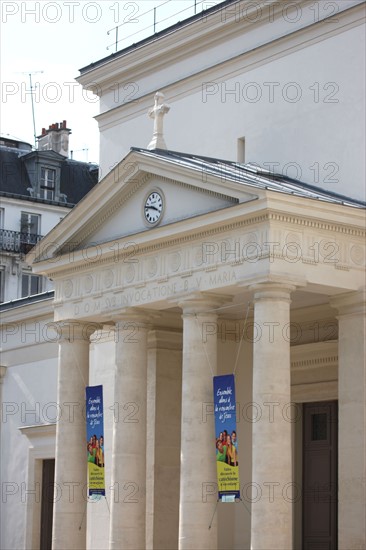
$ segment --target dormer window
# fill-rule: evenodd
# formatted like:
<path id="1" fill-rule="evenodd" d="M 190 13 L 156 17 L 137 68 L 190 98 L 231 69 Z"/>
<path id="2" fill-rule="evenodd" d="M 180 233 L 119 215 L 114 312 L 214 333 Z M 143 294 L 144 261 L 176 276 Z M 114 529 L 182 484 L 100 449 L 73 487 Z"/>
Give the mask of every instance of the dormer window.
<path id="1" fill-rule="evenodd" d="M 41 167 L 40 198 L 51 200 L 55 200 L 55 190 L 56 174 L 56 170 L 51 168 Z"/>

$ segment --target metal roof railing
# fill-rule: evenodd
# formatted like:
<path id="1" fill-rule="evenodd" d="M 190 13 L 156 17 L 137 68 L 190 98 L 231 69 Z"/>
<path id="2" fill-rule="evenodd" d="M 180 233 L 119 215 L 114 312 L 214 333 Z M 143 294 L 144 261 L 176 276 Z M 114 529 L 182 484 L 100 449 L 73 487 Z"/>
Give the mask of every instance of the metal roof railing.
<path id="1" fill-rule="evenodd" d="M 120 4 L 116 3 L 115 8 L 119 13 L 115 12 L 115 20 L 123 19 L 123 22 L 107 31 L 107 35 L 115 33 L 115 41 L 107 46 L 107 51 L 114 47 L 116 52 L 120 49 L 125 48 L 175 24 L 207 10 L 228 0 L 165 0 L 159 5 L 140 14 L 138 6 L 135 2 L 129 2 L 124 4 L 123 8 L 127 13 L 120 13 Z M 139 30 L 124 36 L 122 30 L 128 26 L 139 24 Z M 177 5 L 181 6 L 177 11 Z"/>

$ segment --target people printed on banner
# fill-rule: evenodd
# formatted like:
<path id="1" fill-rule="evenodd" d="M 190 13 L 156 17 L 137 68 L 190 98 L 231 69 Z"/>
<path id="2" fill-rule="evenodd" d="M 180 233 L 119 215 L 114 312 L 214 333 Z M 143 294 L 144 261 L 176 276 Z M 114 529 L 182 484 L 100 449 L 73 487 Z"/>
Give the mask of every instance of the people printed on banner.
<path id="1" fill-rule="evenodd" d="M 88 462 L 95 463 L 95 449 L 93 449 L 92 445 L 93 444 L 89 442 L 87 445 L 88 454 L 87 459 Z"/>
<path id="2" fill-rule="evenodd" d="M 236 466 L 238 465 L 237 460 L 237 452 L 235 446 L 232 444 L 232 440 L 230 435 L 228 433 L 227 440 L 227 463 L 232 466 Z"/>
<path id="3" fill-rule="evenodd" d="M 87 461 L 95 464 L 100 467 L 104 467 L 104 439 L 102 434 L 98 440 L 97 435 L 94 434 L 87 443 Z"/>
<path id="4" fill-rule="evenodd" d="M 238 466 L 238 449 L 236 431 L 232 431 L 231 435 L 226 431 L 228 430 L 223 430 L 216 439 L 216 460 L 220 462 L 224 462 L 231 466 Z"/>

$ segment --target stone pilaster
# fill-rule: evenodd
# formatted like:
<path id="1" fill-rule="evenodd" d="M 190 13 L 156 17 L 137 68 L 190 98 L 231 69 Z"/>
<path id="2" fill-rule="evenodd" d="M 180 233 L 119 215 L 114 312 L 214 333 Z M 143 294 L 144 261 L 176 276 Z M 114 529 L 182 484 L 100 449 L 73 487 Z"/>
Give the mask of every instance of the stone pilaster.
<path id="1" fill-rule="evenodd" d="M 169 330 L 151 330 L 149 334 L 148 396 L 147 429 L 147 481 L 148 485 L 147 522 L 147 548 L 154 549 L 176 549 L 178 545 L 179 517 L 180 466 L 182 372 L 182 333 Z"/>
<path id="2" fill-rule="evenodd" d="M 4 383 L 3 382 L 3 378 L 5 377 L 7 367 L 3 366 L 0 366 L 0 384 Z"/>
<path id="3" fill-rule="evenodd" d="M 215 508 L 216 496 L 212 498 L 212 489 L 216 484 L 215 435 L 213 414 L 207 414 L 207 407 L 213 400 L 213 377 L 217 372 L 217 342 L 216 331 L 217 315 L 215 309 L 223 302 L 218 299 L 209 299 L 202 296 L 197 296 L 192 299 L 188 299 L 180 304 L 183 311 L 183 348 L 182 371 L 182 408 L 180 495 L 179 549 L 202 550 L 215 550 L 217 546 L 217 515 L 216 513 L 210 530 L 209 528 Z M 206 496 L 210 492 L 210 499 Z"/>
<path id="4" fill-rule="evenodd" d="M 87 476 L 86 427 L 84 414 L 85 406 L 85 388 L 88 384 L 89 374 L 89 337 L 98 327 L 93 325 L 66 321 L 58 323 L 59 347 L 58 384 L 58 394 L 59 416 L 56 429 L 55 493 L 53 521 L 52 546 L 53 550 L 81 550 L 86 548 L 86 493 Z"/>
<path id="5" fill-rule="evenodd" d="M 258 414 L 252 427 L 253 441 L 252 479 L 255 496 L 252 506 L 251 535 L 251 550 L 288 550 L 292 548 L 292 470 L 290 409 L 287 409 L 291 401 L 290 374 L 290 343 L 284 335 L 290 319 L 290 293 L 295 289 L 294 285 L 263 283 L 254 286 L 253 388 L 253 402 Z"/>
<path id="6" fill-rule="evenodd" d="M 112 481 L 113 495 L 111 499 L 110 550 L 140 550 L 146 547 L 146 412 L 147 390 L 147 341 L 149 326 L 146 322 L 148 317 L 141 313 L 134 313 L 132 309 L 116 322 L 116 361 L 115 384 L 115 409 L 119 411 L 116 416 L 113 431 L 112 470 Z"/>
<path id="7" fill-rule="evenodd" d="M 338 502 L 338 546 L 340 550 L 354 550 L 366 547 L 366 487 L 365 483 L 366 473 L 366 379 L 365 371 L 366 325 L 366 309 L 365 290 L 357 292 L 347 293 L 333 299 L 330 304 L 338 310 L 339 333 L 338 346 L 338 373 L 339 419 Z"/>

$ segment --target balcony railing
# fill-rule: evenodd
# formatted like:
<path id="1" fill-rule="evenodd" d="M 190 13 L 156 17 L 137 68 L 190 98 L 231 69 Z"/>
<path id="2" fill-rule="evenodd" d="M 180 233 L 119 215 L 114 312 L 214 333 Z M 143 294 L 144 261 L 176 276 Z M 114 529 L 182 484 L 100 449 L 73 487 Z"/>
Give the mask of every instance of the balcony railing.
<path id="1" fill-rule="evenodd" d="M 41 240 L 42 236 L 35 234 L 22 232 L 18 232 L 4 229 L 0 229 L 0 250 L 3 251 L 16 253 L 27 254 L 33 247 L 37 243 Z"/>

